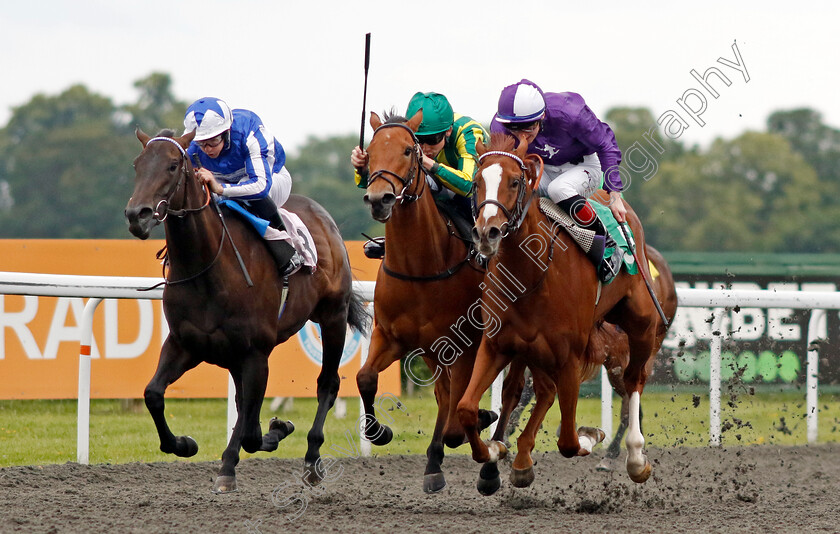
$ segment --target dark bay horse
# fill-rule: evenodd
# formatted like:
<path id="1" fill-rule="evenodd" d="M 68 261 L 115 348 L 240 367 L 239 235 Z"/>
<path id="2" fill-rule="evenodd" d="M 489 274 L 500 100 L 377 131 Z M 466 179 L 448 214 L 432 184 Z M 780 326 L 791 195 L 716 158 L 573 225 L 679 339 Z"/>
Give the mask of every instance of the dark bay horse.
<path id="1" fill-rule="evenodd" d="M 392 439 L 392 431 L 376 419 L 374 408 L 379 373 L 401 358 L 422 356 L 433 373 L 438 412 L 431 443 L 428 448 L 423 491 L 434 493 L 444 488 L 446 483 L 441 468 L 445 444 L 452 448 L 464 443 L 464 433 L 453 411 L 469 380 L 481 335 L 475 319 L 480 320 L 480 284 L 484 277 L 484 269 L 477 269 L 470 260 L 470 245 L 456 235 L 450 223 L 438 210 L 421 165 L 421 149 L 414 134 L 422 120 L 421 111 L 407 121 L 402 117 L 387 117 L 384 125 L 376 113 L 371 114 L 370 123 L 375 132 L 368 147 L 370 176 L 364 200 L 375 220 L 385 223 L 385 256 L 377 276 L 374 300 L 375 325 L 372 333 L 368 360 L 357 375 L 357 381 L 366 412 L 365 436 L 377 445 L 384 445 Z M 483 410 L 479 415 L 481 428 L 490 424 L 495 416 Z"/>
<path id="2" fill-rule="evenodd" d="M 606 369 L 609 382 L 621 399 L 620 421 L 604 457 L 595 469 L 602 471 L 613 471 L 615 460 L 620 455 L 620 445 L 629 424 L 629 405 L 630 397 L 625 388 L 623 377 L 624 371 L 630 363 L 630 355 L 628 337 L 620 327 L 602 320 L 597 322 L 592 332 L 587 346 L 588 360 L 601 363 Z M 670 325 L 675 315 L 677 306 L 676 290 L 670 267 L 660 252 L 650 245 L 646 244 L 644 253 L 658 274 L 652 274 L 652 286 Z M 504 402 L 500 420 L 508 419 L 508 413 L 513 410 L 510 406 L 519 398 L 516 410 L 521 411 L 529 404 L 533 396 L 533 388 L 523 395 L 524 379 L 519 379 L 517 385 L 508 387 L 503 396 Z M 497 430 L 492 439 L 507 442 L 507 433 L 516 422 L 512 421 L 506 426 L 507 431 L 502 434 Z M 654 349 L 658 351 L 667 332 L 662 331 L 657 337 Z M 650 375 L 654 362 L 654 357 L 648 361 L 646 372 Z M 505 379 L 514 382 L 518 377 L 510 375 Z M 640 406 L 640 421 L 643 413 Z"/>
<path id="3" fill-rule="evenodd" d="M 515 150 L 513 137 L 493 135 L 488 152 L 480 146 L 481 164 L 476 179 L 477 215 L 473 238 L 481 254 L 492 257 L 486 276 L 491 283 L 484 283 L 484 319 L 497 318 L 497 327 L 484 333 L 470 382 L 456 410 L 465 429 L 476 461 L 485 463 L 478 486 L 481 493 L 492 493 L 499 487 L 496 461 L 507 453 L 504 444 L 495 440 L 488 445 L 480 440 L 477 430 L 477 409 L 479 399 L 502 369 L 511 363 L 511 374 L 520 373 L 526 364 L 534 376 L 536 404 L 526 426 L 517 441 L 517 452 L 510 478 L 515 487 L 526 487 L 534 480 L 532 449 L 543 418 L 557 395 L 562 415 L 558 448 L 565 457 L 584 456 L 605 436 L 599 429 L 576 429 L 575 414 L 580 385 L 600 364 L 586 351 L 592 330 L 601 318 L 619 326 L 628 335 L 629 361 L 623 375 L 624 386 L 630 396 L 627 469 L 632 480 L 643 483 L 651 474 L 651 465 L 643 451 L 644 440 L 639 427 L 639 400 L 646 380 L 648 363 L 654 356 L 657 336 L 664 335 L 664 326 L 640 276 L 630 276 L 625 270 L 608 285 L 601 288 L 591 262 L 563 231 L 554 226 L 530 203 L 537 198 L 536 188 L 543 166 L 538 156 L 527 155 L 524 144 Z M 639 269 L 647 269 L 642 226 L 629 204 L 627 218 L 638 244 Z"/>
<path id="4" fill-rule="evenodd" d="M 288 422 L 272 420 L 267 434 L 262 435 L 259 417 L 268 377 L 268 358 L 273 348 L 291 337 L 310 319 L 321 324 L 324 364 L 317 380 L 318 409 L 308 439 L 305 461 L 309 483 L 318 483 L 324 474 L 320 461 L 320 446 L 324 443 L 323 426 L 328 411 L 333 405 L 341 382 L 337 370 L 343 350 L 347 324 L 360 331 L 365 329 L 368 321 L 361 298 L 352 292 L 350 265 L 341 235 L 329 214 L 314 201 L 292 194 L 284 207 L 300 216 L 312 234 L 318 257 L 317 269 L 311 274 L 300 271 L 289 278 L 288 300 L 281 311 L 282 281 L 274 259 L 256 231 L 237 217 L 225 217 L 226 225 L 212 207 L 209 191 L 199 184 L 185 151 L 194 136 L 194 132 L 175 139 L 169 130 L 154 138 L 137 130 L 143 149 L 135 161 L 135 189 L 124 211 L 132 234 L 145 240 L 154 226 L 164 220 L 169 269 L 162 302 L 170 332 L 162 348 L 157 370 L 144 392 L 145 400 L 159 434 L 161 451 L 183 457 L 193 456 L 199 448 L 190 436 L 175 436 L 168 427 L 164 412 L 164 392 L 169 385 L 198 364 L 205 361 L 229 370 L 236 387 L 237 420 L 229 443 L 222 456 L 222 465 L 213 487 L 217 494 L 236 490 L 235 467 L 239 460 L 240 447 L 248 452 L 271 451 L 295 428 Z M 235 250 L 239 251 L 254 286 L 249 287 Z"/>

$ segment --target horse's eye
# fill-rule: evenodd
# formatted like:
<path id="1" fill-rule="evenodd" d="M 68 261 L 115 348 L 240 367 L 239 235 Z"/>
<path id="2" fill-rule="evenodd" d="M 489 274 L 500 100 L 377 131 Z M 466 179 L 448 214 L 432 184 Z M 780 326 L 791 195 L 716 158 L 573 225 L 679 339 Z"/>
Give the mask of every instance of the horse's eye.
<path id="1" fill-rule="evenodd" d="M 170 165 L 169 172 L 173 173 L 178 169 L 178 165 L 174 163 Z"/>
<path id="2" fill-rule="evenodd" d="M 520 184 L 520 183 L 519 179 L 516 179 L 511 182 L 511 188 L 518 188 Z"/>
<path id="3" fill-rule="evenodd" d="M 406 147 L 404 153 L 405 156 L 409 156 L 412 152 L 412 148 L 410 147 Z"/>

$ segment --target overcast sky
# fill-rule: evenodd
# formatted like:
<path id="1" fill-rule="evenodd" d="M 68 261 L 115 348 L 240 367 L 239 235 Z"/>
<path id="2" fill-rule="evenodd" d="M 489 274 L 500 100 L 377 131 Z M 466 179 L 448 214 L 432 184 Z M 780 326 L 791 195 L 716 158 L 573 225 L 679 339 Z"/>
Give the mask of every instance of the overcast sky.
<path id="1" fill-rule="evenodd" d="M 0 125 L 6 125 L 13 107 L 27 103 L 36 93 L 55 95 L 77 82 L 121 105 L 137 101 L 133 82 L 155 71 L 171 74 L 177 98 L 189 101 L 205 96 L 218 96 L 234 107 L 253 109 L 292 153 L 309 137 L 359 132 L 363 86 L 364 33 L 373 33 L 366 109 L 380 112 L 393 106 L 401 113 L 415 90 L 446 93 L 456 111 L 486 123 L 492 118 L 501 88 L 526 76 L 547 91 L 578 91 L 597 115 L 616 105 L 648 107 L 656 117 L 673 109 L 690 124 L 680 140 L 704 145 L 717 136 L 732 137 L 746 129 L 762 129 L 769 112 L 806 106 L 819 110 L 828 124 L 840 128 L 840 3 L 773 1 L 722 2 L 618 1 L 579 2 L 510 0 L 401 2 L 397 1 L 177 1 L 43 0 L 39 2 L 5 2 L 0 19 Z M 732 82 L 729 87 L 714 75 L 708 81 L 719 97 L 713 98 L 690 73 L 693 68 L 701 75 L 714 66 Z M 708 101 L 699 126 L 676 102 L 688 91 L 687 105 L 697 109 L 701 103 L 693 88 Z M 735 43 L 749 77 L 717 61 L 721 58 L 736 63 Z"/>

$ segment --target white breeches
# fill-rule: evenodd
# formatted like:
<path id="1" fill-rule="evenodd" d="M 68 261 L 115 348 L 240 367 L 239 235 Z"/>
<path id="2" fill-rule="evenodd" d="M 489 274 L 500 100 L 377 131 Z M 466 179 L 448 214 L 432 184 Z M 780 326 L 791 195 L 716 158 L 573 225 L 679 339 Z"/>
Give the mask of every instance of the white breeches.
<path id="1" fill-rule="evenodd" d="M 600 185 L 602 173 L 599 159 L 595 153 L 584 157 L 584 161 L 578 165 L 569 163 L 558 166 L 545 165 L 544 173 L 539 186 L 539 191 L 542 196 L 547 196 L 556 203 L 577 195 L 587 198 L 596 192 Z"/>

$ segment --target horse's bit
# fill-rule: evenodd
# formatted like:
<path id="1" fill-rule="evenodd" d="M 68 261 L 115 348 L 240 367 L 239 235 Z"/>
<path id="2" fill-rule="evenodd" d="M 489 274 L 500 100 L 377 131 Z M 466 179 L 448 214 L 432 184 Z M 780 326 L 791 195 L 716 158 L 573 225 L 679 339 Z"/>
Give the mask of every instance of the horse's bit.
<path id="1" fill-rule="evenodd" d="M 169 214 L 178 217 L 183 217 L 188 214 L 202 210 L 209 205 L 210 195 L 207 189 L 207 198 L 204 204 L 198 208 L 185 208 L 178 210 L 169 210 L 170 200 L 180 188 L 189 173 L 187 165 L 188 158 L 185 150 L 175 139 L 168 137 L 154 137 L 147 142 L 146 146 L 155 141 L 163 141 L 170 142 L 178 148 L 181 155 L 181 172 L 179 178 L 170 189 L 166 196 L 159 201 L 154 211 L 153 218 L 160 223 L 165 221 Z"/>

